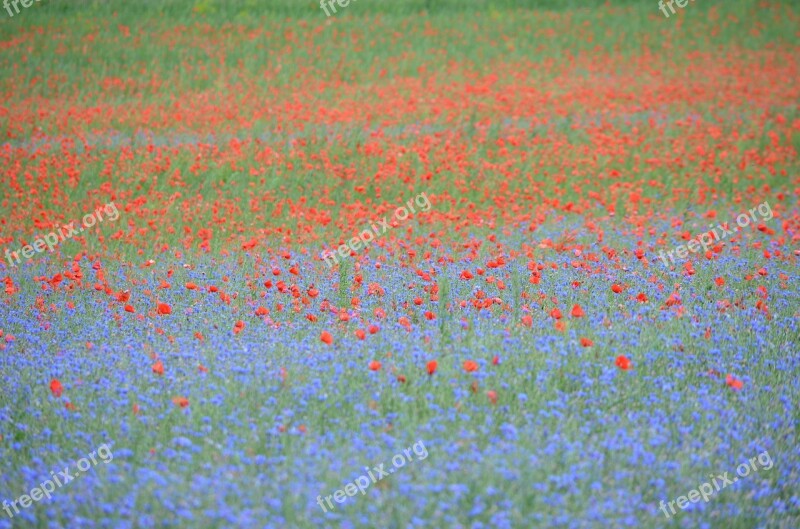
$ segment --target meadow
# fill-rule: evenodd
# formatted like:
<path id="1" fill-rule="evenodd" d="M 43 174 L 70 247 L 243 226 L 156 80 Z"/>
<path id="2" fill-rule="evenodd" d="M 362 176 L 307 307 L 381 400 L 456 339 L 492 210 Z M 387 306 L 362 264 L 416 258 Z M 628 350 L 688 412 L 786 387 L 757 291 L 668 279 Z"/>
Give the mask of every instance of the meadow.
<path id="1" fill-rule="evenodd" d="M 666 19 L 655 1 L 355 0 L 328 18 L 315 0 L 255 0 L 39 0 L 10 17 L 0 9 L 0 505 L 0 528 L 578 528 L 797 529 L 800 525 L 800 85 L 800 5 L 774 0 L 697 0 Z M 352 247 L 370 225 L 375 239 Z M 59 233 L 52 250 L 35 242 Z M 407 211 L 423 193 L 430 205 Z"/>

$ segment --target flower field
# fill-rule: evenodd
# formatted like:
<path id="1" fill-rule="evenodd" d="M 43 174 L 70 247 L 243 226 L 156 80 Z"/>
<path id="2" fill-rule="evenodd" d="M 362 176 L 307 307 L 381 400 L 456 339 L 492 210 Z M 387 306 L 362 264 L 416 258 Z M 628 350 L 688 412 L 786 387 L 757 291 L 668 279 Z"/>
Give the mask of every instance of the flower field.
<path id="1" fill-rule="evenodd" d="M 798 529 L 800 517 L 800 5 L 775 0 L 698 1 L 666 18 L 655 1 L 355 0 L 328 16 L 315 0 L 147 1 L 37 0 L 0 24 L 0 502 L 0 529 L 33 528 L 611 528 Z"/>

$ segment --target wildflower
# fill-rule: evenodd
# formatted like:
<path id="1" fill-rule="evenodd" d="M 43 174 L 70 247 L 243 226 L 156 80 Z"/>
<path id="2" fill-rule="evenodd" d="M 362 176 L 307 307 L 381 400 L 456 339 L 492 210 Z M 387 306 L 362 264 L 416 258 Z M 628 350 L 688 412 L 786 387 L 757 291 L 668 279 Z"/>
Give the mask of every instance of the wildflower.
<path id="1" fill-rule="evenodd" d="M 56 398 L 60 398 L 62 394 L 63 390 L 63 386 L 59 380 L 54 378 L 51 381 L 49 386 L 52 393 Z"/>
<path id="2" fill-rule="evenodd" d="M 436 360 L 432 360 L 426 363 L 426 369 L 429 375 L 433 375 L 437 369 L 438 365 L 438 363 Z"/>
<path id="3" fill-rule="evenodd" d="M 187 398 L 183 397 L 173 397 L 172 402 L 176 405 L 182 407 L 180 408 L 185 408 L 189 406 L 189 401 Z"/>
<path id="4" fill-rule="evenodd" d="M 728 374 L 726 377 L 726 384 L 735 390 L 741 390 L 743 387 L 743 381 L 739 380 L 732 376 L 733 375 Z"/>
<path id="5" fill-rule="evenodd" d="M 623 355 L 619 355 L 615 361 L 615 365 L 622 370 L 626 370 L 631 369 L 632 365 L 630 361 L 627 357 Z"/>
<path id="6" fill-rule="evenodd" d="M 153 364 L 152 366 L 152 370 L 155 374 L 159 375 L 163 375 L 164 373 L 164 368 L 163 364 L 160 360 Z"/>

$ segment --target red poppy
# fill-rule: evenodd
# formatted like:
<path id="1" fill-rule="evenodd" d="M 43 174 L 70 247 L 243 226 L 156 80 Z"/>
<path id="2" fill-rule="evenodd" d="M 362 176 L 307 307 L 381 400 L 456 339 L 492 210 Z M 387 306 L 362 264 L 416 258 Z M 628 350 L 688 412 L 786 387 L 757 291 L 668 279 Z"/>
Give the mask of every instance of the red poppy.
<path id="1" fill-rule="evenodd" d="M 62 394 L 63 390 L 63 386 L 59 380 L 54 378 L 51 381 L 49 386 L 52 393 L 56 398 L 60 398 Z"/>
<path id="2" fill-rule="evenodd" d="M 322 331 L 320 338 L 322 342 L 328 345 L 332 344 L 333 340 L 333 338 L 331 334 L 327 331 Z"/>
<path id="3" fill-rule="evenodd" d="M 521 322 L 524 326 L 531 327 L 532 325 L 533 320 L 531 316 L 527 314 L 522 316 L 521 321 Z"/>
<path id="4" fill-rule="evenodd" d="M 75 405 L 68 401 L 66 401 L 65 404 L 65 408 L 69 411 L 76 411 L 77 409 Z"/>
<path id="5" fill-rule="evenodd" d="M 580 339 L 580 342 L 581 346 L 585 347 L 589 347 L 595 344 L 589 339 L 584 337 Z"/>
<path id="6" fill-rule="evenodd" d="M 623 370 L 629 370 L 632 366 L 631 361 L 627 357 L 623 355 L 619 355 L 615 361 L 615 365 L 619 368 Z"/>
<path id="7" fill-rule="evenodd" d="M 438 365 L 438 363 L 436 360 L 432 360 L 426 363 L 426 369 L 429 375 L 433 375 L 437 369 Z"/>
<path id="8" fill-rule="evenodd" d="M 618 284 L 613 284 L 611 288 L 612 292 L 617 293 L 617 294 L 622 292 L 623 291 L 623 287 Z"/>
<path id="9" fill-rule="evenodd" d="M 495 355 L 492 360 L 492 364 L 494 365 L 498 365 L 499 363 L 499 356 L 497 355 Z"/>
<path id="10" fill-rule="evenodd" d="M 163 375 L 164 373 L 164 368 L 163 364 L 160 360 L 153 364 L 152 366 L 152 370 L 155 374 L 159 375 Z"/>
<path id="11" fill-rule="evenodd" d="M 373 371 L 379 371 L 381 367 L 381 363 L 378 361 L 374 360 L 369 363 L 369 369 Z"/>
<path id="12" fill-rule="evenodd" d="M 486 392 L 486 394 L 490 401 L 493 405 L 496 405 L 497 401 L 497 395 L 495 391 L 491 390 L 490 390 Z"/>
<path id="13" fill-rule="evenodd" d="M 131 313 L 135 313 L 135 311 L 134 307 L 129 304 L 126 304 L 124 308 L 125 311 Z"/>
<path id="14" fill-rule="evenodd" d="M 185 285 L 185 287 L 189 290 L 195 290 L 198 288 L 196 284 L 192 282 L 187 282 Z"/>
<path id="15" fill-rule="evenodd" d="M 157 306 L 157 313 L 161 315 L 166 315 L 171 314 L 171 307 L 169 304 L 163 303 L 159 303 Z"/>
<path id="16" fill-rule="evenodd" d="M 743 381 L 739 380 L 732 376 L 733 375 L 728 374 L 726 377 L 726 384 L 735 390 L 741 390 L 743 387 Z"/>
<path id="17" fill-rule="evenodd" d="M 185 408 L 189 406 L 189 404 L 190 404 L 188 399 L 184 397 L 173 397 L 172 402 L 176 405 L 182 407 L 180 408 Z"/>
<path id="18" fill-rule="evenodd" d="M 463 369 L 467 372 L 473 372 L 478 370 L 478 364 L 472 360 L 468 360 L 463 363 Z"/>
<path id="19" fill-rule="evenodd" d="M 579 318 L 580 318 L 586 315 L 580 305 L 574 305 L 571 311 L 571 313 L 572 317 Z"/>
<path id="20" fill-rule="evenodd" d="M 364 340 L 366 335 L 365 331 L 362 329 L 357 329 L 355 332 L 356 337 L 361 340 Z"/>
<path id="21" fill-rule="evenodd" d="M 555 319 L 558 320 L 562 318 L 562 314 L 559 309 L 556 307 L 550 312 L 550 316 Z"/>

